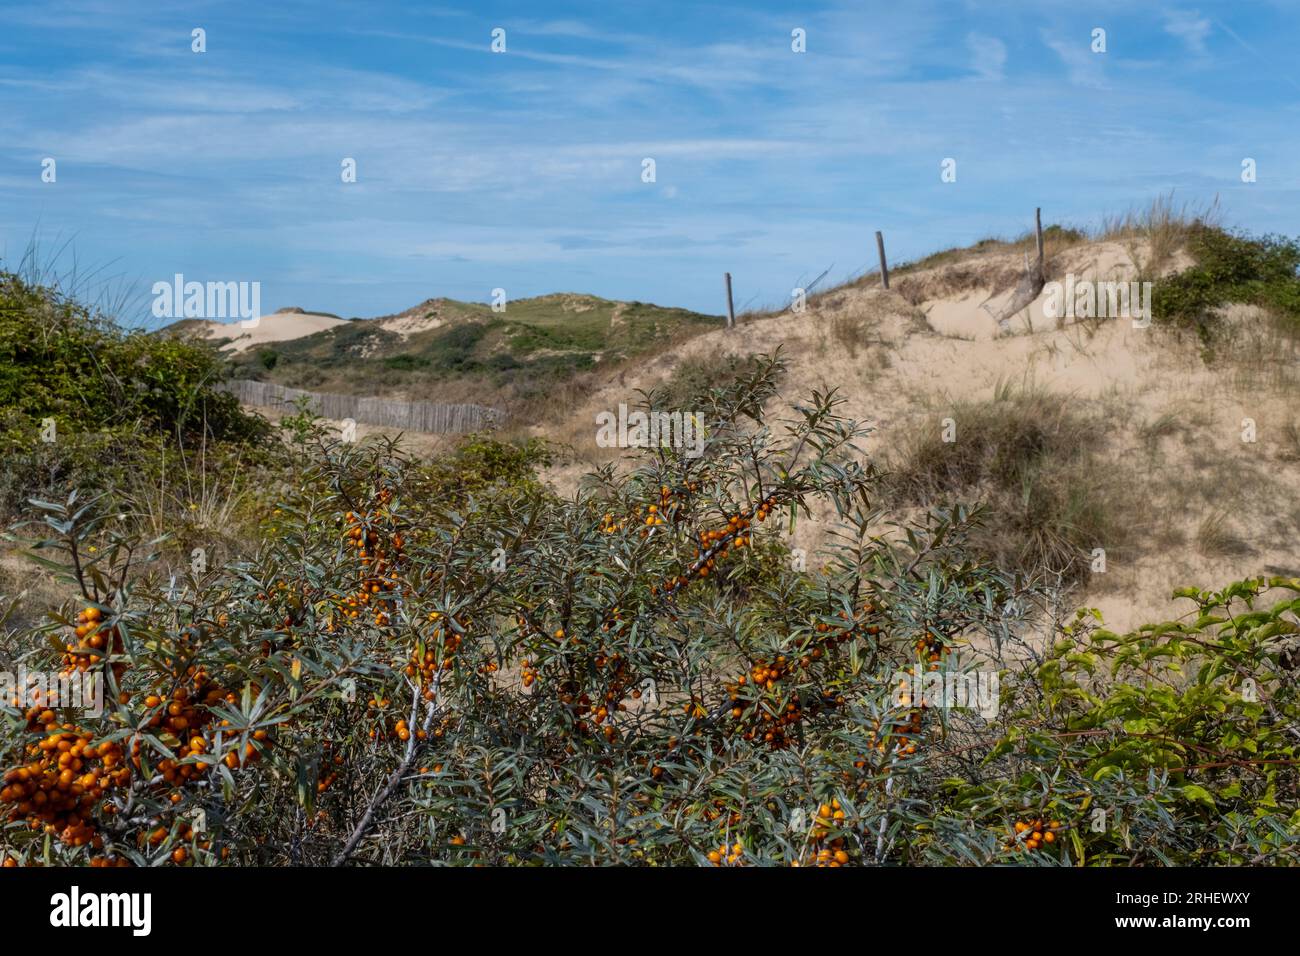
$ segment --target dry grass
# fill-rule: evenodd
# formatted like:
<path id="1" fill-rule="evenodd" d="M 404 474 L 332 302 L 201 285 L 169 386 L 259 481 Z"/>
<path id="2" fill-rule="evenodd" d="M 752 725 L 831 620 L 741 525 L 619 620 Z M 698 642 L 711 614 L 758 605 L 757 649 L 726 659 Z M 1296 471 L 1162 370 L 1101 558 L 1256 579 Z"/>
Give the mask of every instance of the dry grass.
<path id="1" fill-rule="evenodd" d="M 1239 395 L 1256 395 L 1271 392 L 1292 396 L 1295 403 L 1300 404 L 1300 340 L 1280 322 L 1274 311 L 1258 306 L 1232 305 L 1215 311 L 1216 336 L 1212 348 L 1203 352 L 1203 358 L 1222 368 L 1228 375 L 1227 382 Z"/>
<path id="2" fill-rule="evenodd" d="M 1170 411 L 1162 414 L 1153 419 L 1143 423 L 1138 429 L 1138 436 L 1149 454 L 1153 452 L 1159 447 L 1162 439 L 1186 432 L 1187 426 L 1182 416 L 1175 412 Z"/>
<path id="3" fill-rule="evenodd" d="M 1292 462 L 1300 461 L 1300 421 L 1290 421 L 1283 426 L 1282 433 L 1282 443 L 1283 449 L 1279 456 L 1285 461 Z"/>
<path id="4" fill-rule="evenodd" d="M 999 290 L 1012 287 L 1018 282 L 1023 274 L 1023 269 L 1017 266 L 962 263 L 920 275 L 904 276 L 893 284 L 893 290 L 915 307 L 929 300 L 950 297 L 977 290 Z"/>
<path id="5" fill-rule="evenodd" d="M 1223 511 L 1214 511 L 1204 517 L 1198 527 L 1196 537 L 1197 550 L 1203 555 L 1211 557 L 1237 556 L 1250 553 L 1252 549 L 1247 541 L 1238 535 L 1232 528 L 1229 515 Z"/>
<path id="6" fill-rule="evenodd" d="M 998 566 L 1032 576 L 1058 572 L 1068 579 L 1078 579 L 1086 570 L 1091 549 L 1101 547 L 1111 553 L 1127 546 L 1134 523 L 1119 464 L 1105 454 L 1103 425 L 1094 415 L 1083 413 L 1071 398 L 1032 385 L 1016 386 L 1003 384 L 989 401 L 958 402 L 943 415 L 955 423 L 955 441 L 945 442 L 936 416 L 903 440 L 889 463 L 887 483 L 895 503 L 930 506 L 953 502 L 979 500 L 987 507 L 987 521 L 973 544 Z"/>
<path id="7" fill-rule="evenodd" d="M 1151 201 L 1146 207 L 1133 207 L 1121 214 L 1104 217 L 1100 228 L 1093 238 L 1098 241 L 1117 241 L 1124 245 L 1142 280 L 1153 280 L 1172 262 L 1174 257 L 1187 243 L 1194 229 L 1203 226 L 1217 226 L 1222 216 L 1217 199 L 1204 207 L 1190 202 L 1176 203 L 1172 192 Z"/>
<path id="8" fill-rule="evenodd" d="M 829 326 L 830 336 L 835 343 L 846 351 L 850 358 L 856 359 L 860 351 L 870 348 L 873 338 L 867 322 L 859 315 L 843 311 L 832 318 Z"/>
<path id="9" fill-rule="evenodd" d="M 6 621 L 0 624 L 0 644 L 9 628 L 29 626 L 39 623 L 50 608 L 55 608 L 76 595 L 73 588 L 56 580 L 52 572 L 30 561 L 17 549 L 0 546 L 0 615 L 8 614 Z"/>

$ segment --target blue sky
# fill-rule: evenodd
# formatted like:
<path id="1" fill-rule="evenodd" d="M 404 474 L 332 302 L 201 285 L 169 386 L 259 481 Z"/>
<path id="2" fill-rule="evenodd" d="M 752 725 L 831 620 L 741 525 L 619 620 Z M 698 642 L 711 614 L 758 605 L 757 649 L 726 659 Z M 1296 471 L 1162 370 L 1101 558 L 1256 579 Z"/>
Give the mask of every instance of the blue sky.
<path id="1" fill-rule="evenodd" d="M 124 321 L 148 323 L 149 287 L 180 272 L 193 281 L 260 281 L 265 310 L 294 305 L 352 316 L 388 314 L 435 295 L 485 302 L 497 286 L 513 298 L 565 290 L 721 312 L 723 271 L 733 272 L 738 307 L 775 305 L 827 268 L 838 279 L 874 265 L 874 230 L 883 229 L 894 261 L 1029 227 L 1037 204 L 1047 221 L 1086 225 L 1173 189 L 1177 201 L 1220 200 L 1226 222 L 1256 231 L 1296 234 L 1300 195 L 1300 6 L 1292 0 L 1236 0 L 1222 3 L 946 2 L 481 2 L 445 5 L 366 3 L 148 3 L 129 0 L 54 0 L 0 6 L 0 258 L 12 268 L 34 235 L 48 251 L 71 239 L 59 266 L 93 267 L 139 297 Z M 341 183 L 342 158 L 356 159 L 358 182 Z M 1257 183 L 1241 183 L 1242 158 L 1257 161 Z M 207 53 L 191 53 L 191 30 L 206 30 Z M 957 182 L 940 182 L 943 159 L 957 160 Z M 490 52 L 492 29 L 505 29 L 506 53 Z M 57 181 L 41 182 L 43 158 L 56 159 Z M 1106 53 L 1091 52 L 1095 27 L 1106 29 Z M 806 30 L 806 53 L 791 51 L 793 29 Z M 642 159 L 655 159 L 656 182 L 642 182 Z"/>

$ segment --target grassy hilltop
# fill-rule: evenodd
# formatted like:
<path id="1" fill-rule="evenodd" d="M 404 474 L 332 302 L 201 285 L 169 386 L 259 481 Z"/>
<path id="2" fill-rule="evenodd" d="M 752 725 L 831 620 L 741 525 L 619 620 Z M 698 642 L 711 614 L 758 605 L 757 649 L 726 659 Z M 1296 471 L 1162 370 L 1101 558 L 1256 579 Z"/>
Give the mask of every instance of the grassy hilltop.
<path id="1" fill-rule="evenodd" d="M 399 394 L 430 398 L 464 389 L 499 389 L 508 403 L 534 399 L 577 374 L 632 358 L 660 345 L 718 325 L 719 317 L 637 302 L 617 302 L 586 295 L 560 293 L 508 302 L 505 312 L 494 312 L 490 305 L 445 299 L 431 300 L 396 316 L 351 321 L 301 338 L 269 344 L 241 355 L 235 365 L 236 373 L 294 387 L 367 394 Z"/>

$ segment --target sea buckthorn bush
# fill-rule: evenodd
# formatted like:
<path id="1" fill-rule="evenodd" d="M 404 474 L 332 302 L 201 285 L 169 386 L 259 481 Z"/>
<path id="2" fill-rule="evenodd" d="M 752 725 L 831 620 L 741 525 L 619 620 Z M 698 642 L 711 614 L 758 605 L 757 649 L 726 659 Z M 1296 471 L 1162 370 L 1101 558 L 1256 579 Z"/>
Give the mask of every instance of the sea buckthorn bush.
<path id="1" fill-rule="evenodd" d="M 36 504 L 33 521 L 14 532 L 63 569 L 81 596 L 39 627 L 7 635 L 5 665 L 99 674 L 106 688 L 103 715 L 6 700 L 0 739 L 0 851 L 9 865 L 429 864 L 701 866 L 1296 861 L 1295 691 L 1287 642 L 1296 601 L 1227 617 L 1229 604 L 1261 598 L 1266 581 L 1193 595 L 1200 617 L 1120 637 L 1077 619 L 1040 640 L 1044 593 L 971 558 L 965 539 L 980 516 L 955 507 L 889 526 L 872 507 L 879 476 L 861 451 L 864 426 L 840 417 L 833 392 L 773 413 L 780 359 L 766 358 L 692 399 L 708 439 L 699 458 L 670 447 L 642 449 L 630 469 L 599 468 L 573 496 L 556 496 L 528 474 L 539 449 L 509 453 L 471 444 L 472 482 L 408 457 L 394 441 L 341 444 L 306 413 L 292 421 L 294 477 L 253 550 L 225 566 L 160 573 L 151 546 L 114 521 L 111 499 L 78 496 Z M 899 674 L 943 674 L 977 666 L 1000 675 L 997 715 L 936 707 L 898 691 Z M 809 567 L 786 547 L 791 526 L 828 504 L 842 517 L 839 547 L 825 566 Z M 1260 703 L 1240 702 L 1246 674 Z M 1090 826 L 1096 808 L 1110 814 L 1100 830 Z"/>

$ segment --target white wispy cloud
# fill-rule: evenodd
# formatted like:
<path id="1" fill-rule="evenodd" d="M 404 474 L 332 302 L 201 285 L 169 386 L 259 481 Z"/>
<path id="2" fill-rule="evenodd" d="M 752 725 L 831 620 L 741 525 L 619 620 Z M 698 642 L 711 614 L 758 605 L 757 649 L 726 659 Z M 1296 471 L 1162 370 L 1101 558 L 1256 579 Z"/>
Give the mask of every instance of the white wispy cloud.
<path id="1" fill-rule="evenodd" d="M 1181 40 L 1193 54 L 1202 55 L 1206 54 L 1206 42 L 1212 31 L 1212 25 L 1209 19 L 1200 16 L 1198 11 L 1166 10 L 1164 14 L 1164 31 Z"/>
<path id="2" fill-rule="evenodd" d="M 1006 46 L 999 38 L 973 32 L 966 36 L 967 47 L 971 54 L 971 68 L 984 79 L 999 80 L 1003 78 L 1004 70 L 1008 55 Z"/>
<path id="3" fill-rule="evenodd" d="M 1043 29 L 1040 33 L 1042 42 L 1055 52 L 1064 66 L 1069 83 L 1076 86 L 1102 88 L 1107 86 L 1104 65 L 1108 53 L 1094 53 L 1091 48 L 1089 35 L 1064 34 L 1060 31 Z"/>

